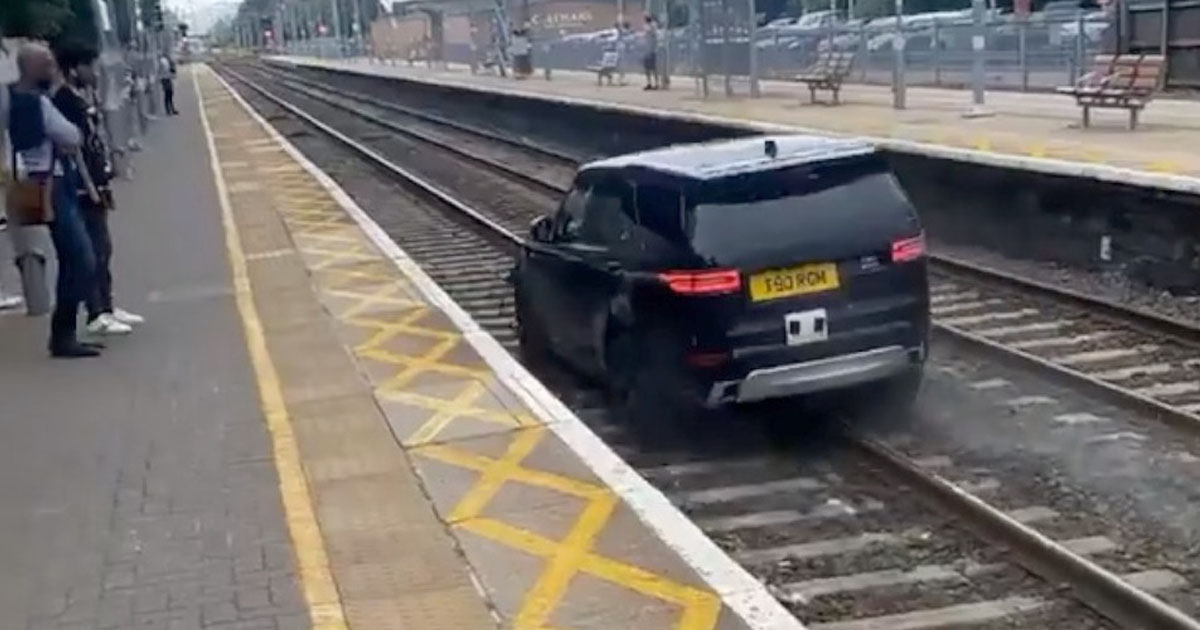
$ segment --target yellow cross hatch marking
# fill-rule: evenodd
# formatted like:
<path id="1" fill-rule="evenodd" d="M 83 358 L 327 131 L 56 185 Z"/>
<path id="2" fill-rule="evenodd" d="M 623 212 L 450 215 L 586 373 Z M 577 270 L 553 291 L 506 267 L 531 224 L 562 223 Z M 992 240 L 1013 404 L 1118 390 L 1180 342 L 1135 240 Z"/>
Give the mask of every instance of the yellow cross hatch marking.
<path id="1" fill-rule="evenodd" d="M 678 583 L 652 572 L 594 553 L 591 549 L 596 537 L 606 526 L 618 502 L 610 489 L 553 474 L 524 468 L 520 464 L 537 446 L 546 434 L 547 428 L 538 427 L 518 432 L 502 457 L 494 459 L 443 445 L 424 446 L 414 450 L 418 454 L 480 472 L 478 481 L 460 500 L 447 519 L 455 527 L 548 560 L 539 579 L 526 595 L 514 619 L 514 630 L 541 630 L 564 595 L 575 574 L 582 572 L 640 593 L 679 605 L 683 610 L 675 626 L 679 630 L 708 630 L 715 627 L 722 604 L 714 593 Z M 568 533 L 561 541 L 554 541 L 524 529 L 480 515 L 503 485 L 510 481 L 550 488 L 589 501 Z"/>
<path id="2" fill-rule="evenodd" d="M 563 493 L 569 495 L 586 499 L 603 489 L 589 483 L 551 473 L 524 468 L 520 468 L 510 471 L 510 480 Z M 492 458 L 444 444 L 430 444 L 421 446 L 414 451 L 422 456 L 470 470 L 483 473 L 489 470 L 496 460 Z M 531 433 L 542 428 L 534 427 L 525 432 Z"/>
<path id="3" fill-rule="evenodd" d="M 495 410 L 468 405 L 456 409 L 457 418 L 469 418 L 493 424 L 515 427 L 534 426 L 538 424 L 533 418 L 526 413 L 514 413 L 509 410 Z M 445 399 L 428 396 L 404 390 L 377 391 L 380 397 L 388 401 L 402 403 L 432 411 L 439 411 L 448 403 Z"/>

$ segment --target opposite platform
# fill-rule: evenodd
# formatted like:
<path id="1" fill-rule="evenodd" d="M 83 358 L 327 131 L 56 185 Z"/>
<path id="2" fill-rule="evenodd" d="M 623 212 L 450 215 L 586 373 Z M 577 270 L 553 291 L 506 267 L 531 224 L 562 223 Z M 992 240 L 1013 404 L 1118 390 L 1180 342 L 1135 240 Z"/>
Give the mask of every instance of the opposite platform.
<path id="1" fill-rule="evenodd" d="M 438 84 L 633 111 L 647 115 L 679 117 L 732 123 L 771 132 L 787 131 L 862 136 L 895 151 L 982 164 L 1200 194 L 1200 155 L 1189 149 L 1200 141 L 1200 102 L 1161 98 L 1148 105 L 1138 130 L 1126 131 L 1124 110 L 1098 110 L 1093 113 L 1093 128 L 1081 129 L 1079 109 L 1070 98 L 1054 94 L 991 92 L 986 96 L 994 117 L 964 118 L 970 102 L 970 92 L 935 88 L 909 88 L 907 110 L 892 110 L 890 88 L 847 84 L 842 93 L 842 106 L 809 104 L 806 90 L 797 83 L 762 81 L 763 98 L 724 97 L 715 82 L 707 99 L 698 95 L 692 77 L 673 77 L 670 91 L 643 91 L 637 75 L 630 73 L 628 86 L 598 86 L 593 73 L 554 70 L 550 82 L 538 75 L 519 82 L 489 74 L 472 75 L 465 66 L 451 65 L 443 69 L 376 62 L 368 59 L 337 60 L 302 57 L 273 57 L 279 61 Z"/>

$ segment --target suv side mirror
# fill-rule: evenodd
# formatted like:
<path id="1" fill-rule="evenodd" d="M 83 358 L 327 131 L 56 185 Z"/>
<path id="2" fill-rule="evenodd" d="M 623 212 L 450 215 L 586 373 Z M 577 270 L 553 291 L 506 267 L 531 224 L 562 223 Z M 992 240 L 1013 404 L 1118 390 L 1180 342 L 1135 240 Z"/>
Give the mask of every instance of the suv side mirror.
<path id="1" fill-rule="evenodd" d="M 540 216 L 532 222 L 530 229 L 530 235 L 533 240 L 537 242 L 548 242 L 552 240 L 553 232 L 553 224 L 550 218 L 546 216 Z"/>

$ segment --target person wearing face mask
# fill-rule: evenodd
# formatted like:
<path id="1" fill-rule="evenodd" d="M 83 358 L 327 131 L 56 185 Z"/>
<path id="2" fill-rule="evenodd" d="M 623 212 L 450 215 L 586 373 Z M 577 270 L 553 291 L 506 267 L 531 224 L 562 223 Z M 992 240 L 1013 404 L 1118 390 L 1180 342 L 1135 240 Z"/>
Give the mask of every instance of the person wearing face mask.
<path id="1" fill-rule="evenodd" d="M 15 177 L 51 178 L 53 216 L 48 223 L 59 266 L 55 290 L 55 304 L 51 319 L 49 350 L 52 357 L 73 358 L 98 356 L 101 345 L 79 341 L 77 334 L 78 311 L 91 289 L 94 261 L 90 242 L 76 206 L 76 177 L 74 161 L 82 142 L 80 131 L 63 116 L 47 96 L 61 87 L 63 80 L 50 50 L 42 44 L 24 44 L 17 54 L 19 80 L 11 87 L 8 129 L 13 151 Z"/>

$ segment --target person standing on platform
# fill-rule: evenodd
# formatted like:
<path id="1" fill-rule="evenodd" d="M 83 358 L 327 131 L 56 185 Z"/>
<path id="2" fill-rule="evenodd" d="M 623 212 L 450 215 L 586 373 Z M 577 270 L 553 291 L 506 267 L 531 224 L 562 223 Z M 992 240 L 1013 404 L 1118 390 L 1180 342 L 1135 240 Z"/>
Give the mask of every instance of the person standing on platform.
<path id="1" fill-rule="evenodd" d="M 645 19 L 643 66 L 646 78 L 645 90 L 655 90 L 660 88 L 657 64 L 658 30 L 655 18 L 646 14 Z"/>
<path id="2" fill-rule="evenodd" d="M 6 87 L 0 90 L 0 157 L 3 161 L 0 165 L 0 187 L 6 186 L 12 174 L 11 169 L 12 158 L 7 135 L 7 125 L 9 106 L 9 93 Z M 16 78 L 15 69 L 15 64 L 4 45 L 0 41 L 0 84 L 7 84 Z M 23 298 L 18 295 L 5 293 L 4 273 L 0 273 L 0 312 L 18 308 L 24 304 Z M 0 211 L 0 235 L 8 231 L 8 225 L 6 217 Z"/>
<path id="3" fill-rule="evenodd" d="M 528 31 L 524 28 L 513 29 L 512 38 L 510 46 L 513 59 L 513 65 L 514 77 L 517 79 L 524 79 L 528 77 L 532 74 L 532 66 L 531 53 L 532 45 L 528 35 Z"/>
<path id="4" fill-rule="evenodd" d="M 77 321 L 79 308 L 91 289 L 94 261 L 91 244 L 76 208 L 76 188 L 73 161 L 78 154 L 82 139 L 79 130 L 62 115 L 46 95 L 60 88 L 63 80 L 49 49 L 42 44 L 25 44 L 18 53 L 19 81 L 12 87 L 8 126 L 14 157 L 14 174 L 17 179 L 50 179 L 52 199 L 49 226 L 58 261 L 55 305 L 51 320 L 49 352 L 55 358 L 97 357 L 103 345 L 81 342 L 77 337 Z"/>
<path id="5" fill-rule="evenodd" d="M 178 115 L 174 102 L 174 80 L 176 72 L 175 65 L 168 55 L 164 53 L 160 58 L 158 71 L 163 92 L 164 108 L 167 115 Z"/>
<path id="6" fill-rule="evenodd" d="M 112 243 L 109 227 L 109 214 L 115 207 L 110 183 L 114 178 L 112 155 L 103 134 L 103 119 L 96 90 L 97 78 L 94 65 L 99 52 L 86 46 L 69 45 L 57 50 L 57 62 L 68 80 L 54 95 L 52 101 L 62 114 L 81 131 L 82 141 L 77 197 L 82 219 L 91 243 L 96 262 L 94 282 L 86 300 L 88 319 L 87 329 L 90 333 L 104 335 L 119 335 L 131 333 L 133 325 L 143 323 L 143 317 L 113 306 L 111 269 Z"/>

